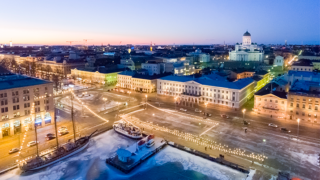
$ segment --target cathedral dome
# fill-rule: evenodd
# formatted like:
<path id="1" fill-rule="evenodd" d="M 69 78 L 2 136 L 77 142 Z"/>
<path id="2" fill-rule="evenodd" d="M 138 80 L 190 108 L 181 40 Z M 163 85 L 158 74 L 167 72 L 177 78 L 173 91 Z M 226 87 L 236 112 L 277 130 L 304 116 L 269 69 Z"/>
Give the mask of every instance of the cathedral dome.
<path id="1" fill-rule="evenodd" d="M 246 31 L 243 36 L 251 36 L 251 34 L 247 31 Z"/>

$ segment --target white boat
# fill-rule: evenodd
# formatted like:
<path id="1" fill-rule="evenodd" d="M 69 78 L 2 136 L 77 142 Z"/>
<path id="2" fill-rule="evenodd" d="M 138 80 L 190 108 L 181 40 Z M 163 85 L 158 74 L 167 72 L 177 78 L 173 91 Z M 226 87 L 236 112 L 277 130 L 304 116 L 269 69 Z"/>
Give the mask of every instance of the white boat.
<path id="1" fill-rule="evenodd" d="M 123 120 L 119 120 L 119 121 L 114 122 L 113 127 L 114 130 L 119 133 L 133 139 L 141 139 L 143 137 L 141 132 L 140 128 L 137 127 L 130 124 Z"/>
<path id="2" fill-rule="evenodd" d="M 151 139 L 146 143 L 146 147 L 150 148 L 151 147 L 155 144 L 154 140 L 152 139 Z"/>

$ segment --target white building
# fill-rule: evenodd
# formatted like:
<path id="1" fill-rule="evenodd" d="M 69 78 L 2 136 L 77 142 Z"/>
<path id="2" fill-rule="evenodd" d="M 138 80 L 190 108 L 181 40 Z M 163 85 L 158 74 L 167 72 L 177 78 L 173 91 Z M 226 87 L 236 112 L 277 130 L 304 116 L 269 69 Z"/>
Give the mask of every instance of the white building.
<path id="1" fill-rule="evenodd" d="M 291 70 L 296 71 L 307 71 L 312 72 L 314 68 L 313 65 L 313 63 L 309 60 L 298 60 L 300 61 L 296 61 L 292 64 L 291 69 Z"/>
<path id="2" fill-rule="evenodd" d="M 276 56 L 275 60 L 274 61 L 274 66 L 277 66 L 282 67 L 283 70 L 284 64 L 284 58 L 281 56 Z"/>
<path id="3" fill-rule="evenodd" d="M 154 61 L 149 61 L 146 63 L 142 63 L 141 65 L 141 69 L 146 69 L 151 77 L 152 75 L 157 74 L 155 75 L 168 72 L 170 72 L 172 73 L 174 69 L 173 63 L 162 63 Z"/>
<path id="4" fill-rule="evenodd" d="M 256 83 L 252 78 L 247 78 L 232 82 L 227 81 L 226 79 L 216 74 L 211 74 L 198 78 L 194 78 L 190 76 L 168 76 L 158 79 L 157 86 L 157 93 L 161 95 L 173 96 L 178 98 L 177 101 L 180 105 L 192 106 L 196 103 L 205 102 L 238 109 L 253 96 Z"/>
<path id="5" fill-rule="evenodd" d="M 195 56 L 199 58 L 199 62 L 210 62 L 210 55 L 205 53 L 201 53 L 203 52 L 199 49 L 195 50 L 195 52 L 188 53 L 187 56 Z"/>
<path id="6" fill-rule="evenodd" d="M 178 62 L 173 64 L 174 68 L 174 75 L 179 76 L 183 76 L 195 74 L 195 67 L 194 65 L 190 65 L 189 61 L 187 59 L 186 61 Z"/>
<path id="7" fill-rule="evenodd" d="M 0 99 L 1 103 L 0 112 L 1 119 L 0 120 L 0 139 L 6 136 L 11 136 L 25 131 L 28 129 L 32 129 L 35 125 L 40 128 L 54 123 L 54 112 L 53 87 L 53 83 L 48 81 L 38 79 L 14 74 L 8 73 L 0 73 Z"/>
<path id="8" fill-rule="evenodd" d="M 263 52 L 262 48 L 257 46 L 257 43 L 252 43 L 251 40 L 251 35 L 248 31 L 244 33 L 242 42 L 241 44 L 237 43 L 236 42 L 235 49 L 235 50 L 229 52 L 229 59 L 235 61 L 262 61 L 264 52 Z"/>

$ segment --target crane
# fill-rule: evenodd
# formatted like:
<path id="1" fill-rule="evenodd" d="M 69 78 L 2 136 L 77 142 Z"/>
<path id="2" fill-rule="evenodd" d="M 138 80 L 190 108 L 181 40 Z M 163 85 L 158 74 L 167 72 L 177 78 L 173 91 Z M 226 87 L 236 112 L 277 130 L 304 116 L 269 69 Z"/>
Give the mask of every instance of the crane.
<path id="1" fill-rule="evenodd" d="M 65 41 L 70 43 L 70 47 L 72 43 L 73 42 L 79 42 L 77 41 Z"/>

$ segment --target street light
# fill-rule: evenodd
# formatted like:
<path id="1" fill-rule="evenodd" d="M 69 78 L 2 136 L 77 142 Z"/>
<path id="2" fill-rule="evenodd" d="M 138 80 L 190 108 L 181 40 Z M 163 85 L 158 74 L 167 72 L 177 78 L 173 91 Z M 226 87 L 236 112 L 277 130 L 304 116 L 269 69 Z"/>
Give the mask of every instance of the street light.
<path id="1" fill-rule="evenodd" d="M 243 114 L 243 120 L 244 122 L 244 118 L 246 110 L 247 109 L 244 109 L 242 110 Z"/>
<path id="2" fill-rule="evenodd" d="M 147 95 L 145 95 L 146 99 L 145 97 L 145 109 L 147 109 Z"/>
<path id="3" fill-rule="evenodd" d="M 299 137 L 299 125 L 300 119 L 299 118 L 297 120 L 298 124 L 298 128 L 297 137 L 297 141 Z"/>
<path id="4" fill-rule="evenodd" d="M 206 114 L 207 108 L 208 103 L 206 101 L 205 105 L 206 109 L 205 107 L 205 117 L 207 113 Z"/>
<path id="5" fill-rule="evenodd" d="M 174 98 L 175 102 L 175 111 L 176 109 L 176 103 L 177 97 Z"/>
<path id="6" fill-rule="evenodd" d="M 105 101 L 105 110 L 106 108 L 106 104 L 107 98 L 103 98 L 103 101 Z"/>

